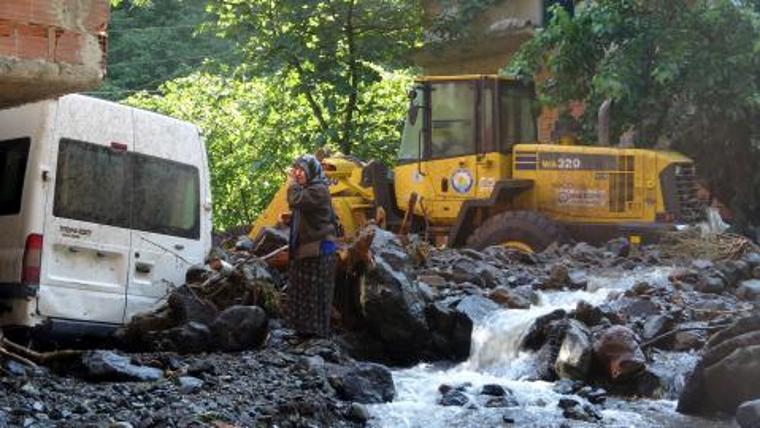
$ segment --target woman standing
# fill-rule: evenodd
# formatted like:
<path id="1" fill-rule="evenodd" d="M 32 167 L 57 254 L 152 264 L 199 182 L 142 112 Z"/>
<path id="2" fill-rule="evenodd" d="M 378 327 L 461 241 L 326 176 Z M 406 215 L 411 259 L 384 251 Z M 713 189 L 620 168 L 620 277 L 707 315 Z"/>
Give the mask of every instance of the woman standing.
<path id="1" fill-rule="evenodd" d="M 291 210 L 289 250 L 290 254 L 290 263 L 288 297 L 288 313 L 290 321 L 298 334 L 302 336 L 315 336 L 328 337 L 330 332 L 330 319 L 334 287 L 336 255 L 334 215 L 327 180 L 323 173 L 320 162 L 313 156 L 305 155 L 298 158 L 293 164 L 287 196 L 288 203 Z"/>

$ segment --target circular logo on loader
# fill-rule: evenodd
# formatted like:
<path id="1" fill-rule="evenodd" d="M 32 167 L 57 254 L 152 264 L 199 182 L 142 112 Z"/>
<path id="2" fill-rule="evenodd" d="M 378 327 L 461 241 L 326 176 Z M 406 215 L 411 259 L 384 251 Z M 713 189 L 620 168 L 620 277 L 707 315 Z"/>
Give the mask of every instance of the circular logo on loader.
<path id="1" fill-rule="evenodd" d="M 470 171 L 464 168 L 460 168 L 453 173 L 451 177 L 451 181 L 452 187 L 456 192 L 461 193 L 467 193 L 472 189 L 474 181 L 473 177 Z"/>

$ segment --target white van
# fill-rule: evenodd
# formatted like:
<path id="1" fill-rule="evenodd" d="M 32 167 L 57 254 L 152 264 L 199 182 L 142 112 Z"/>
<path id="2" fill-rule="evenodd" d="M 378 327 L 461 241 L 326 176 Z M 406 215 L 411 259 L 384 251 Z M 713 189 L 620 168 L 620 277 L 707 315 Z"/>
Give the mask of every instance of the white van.
<path id="1" fill-rule="evenodd" d="M 57 99 L 0 111 L 0 325 L 31 326 L 47 323 L 65 326 L 89 325 L 112 326 L 127 322 L 134 314 L 155 308 L 173 287 L 183 285 L 185 272 L 190 265 L 202 262 L 211 244 L 211 205 L 206 151 L 198 128 L 191 124 L 150 112 L 80 95 L 70 95 Z"/>

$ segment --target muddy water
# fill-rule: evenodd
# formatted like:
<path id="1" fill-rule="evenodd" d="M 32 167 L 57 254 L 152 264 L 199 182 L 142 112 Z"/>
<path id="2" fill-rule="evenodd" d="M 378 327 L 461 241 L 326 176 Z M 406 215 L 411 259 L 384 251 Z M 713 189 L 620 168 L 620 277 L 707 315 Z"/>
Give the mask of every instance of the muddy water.
<path id="1" fill-rule="evenodd" d="M 525 310 L 513 309 L 495 311 L 473 328 L 470 358 L 459 365 L 421 364 L 411 368 L 393 371 L 397 393 L 393 403 L 369 406 L 373 418 L 370 425 L 377 427 L 412 427 L 427 428 L 450 427 L 492 427 L 505 426 L 504 417 L 514 420 L 514 426 L 556 427 L 563 423 L 579 427 L 596 425 L 565 419 L 557 403 L 562 396 L 552 391 L 553 383 L 527 380 L 534 374 L 535 356 L 531 353 L 518 351 L 520 340 L 535 318 L 557 309 L 572 310 L 578 301 L 584 300 L 595 305 L 602 303 L 611 291 L 628 289 L 640 280 L 654 284 L 667 282 L 669 268 L 649 268 L 623 274 L 614 272 L 590 277 L 587 291 L 560 291 L 543 293 L 539 304 Z M 668 380 L 672 400 L 623 400 L 609 397 L 601 412 L 603 419 L 601 425 L 615 427 L 731 427 L 731 422 L 687 417 L 675 412 L 675 398 L 683 383 L 684 375 L 696 364 L 697 355 L 688 353 L 661 353 L 649 367 Z M 486 398 L 477 394 L 484 384 L 499 384 L 512 390 L 520 406 L 507 408 L 489 408 L 484 406 Z M 463 407 L 445 407 L 437 404 L 439 397 L 438 387 L 444 383 L 449 385 L 470 384 L 466 391 L 471 403 Z M 583 402 L 582 398 L 569 396 Z"/>

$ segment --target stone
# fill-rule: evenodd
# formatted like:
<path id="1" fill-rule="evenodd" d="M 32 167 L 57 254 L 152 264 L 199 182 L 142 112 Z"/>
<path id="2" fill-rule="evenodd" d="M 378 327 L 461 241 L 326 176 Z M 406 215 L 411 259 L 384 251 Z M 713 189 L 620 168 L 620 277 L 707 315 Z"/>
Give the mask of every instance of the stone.
<path id="1" fill-rule="evenodd" d="M 213 344 L 211 331 L 206 325 L 198 322 L 191 321 L 183 325 L 162 331 L 151 332 L 147 334 L 148 341 L 152 343 L 152 348 L 164 351 L 173 351 L 181 353 L 198 353 L 205 352 L 211 349 Z"/>
<path id="2" fill-rule="evenodd" d="M 682 352 L 692 350 L 701 349 L 705 343 L 704 337 L 698 331 L 680 331 L 673 336 L 673 342 L 672 349 L 673 351 Z"/>
<path id="3" fill-rule="evenodd" d="M 529 287 L 522 286 L 517 288 L 497 287 L 489 293 L 489 298 L 504 307 L 515 309 L 527 309 L 538 301 L 538 295 Z"/>
<path id="4" fill-rule="evenodd" d="M 757 377 L 760 372 L 760 316 L 755 315 L 739 319 L 727 328 L 712 335 L 703 349 L 701 358 L 694 369 L 688 376 L 679 397 L 677 411 L 688 414 L 709 415 L 718 412 L 733 414 L 741 403 L 760 397 L 760 382 Z"/>
<path id="5" fill-rule="evenodd" d="M 420 275 L 417 277 L 417 281 L 427 284 L 432 287 L 438 288 L 446 286 L 446 280 L 442 276 L 438 275 Z"/>
<path id="6" fill-rule="evenodd" d="M 374 404 L 392 401 L 395 395 L 395 387 L 390 370 L 383 365 L 372 363 L 357 363 L 350 366 L 341 366 L 334 364 L 327 364 L 328 379 L 340 398 L 346 401 L 352 401 L 364 404 Z"/>
<path id="7" fill-rule="evenodd" d="M 473 322 L 471 318 L 465 314 L 455 309 L 447 307 L 440 303 L 428 304 L 425 310 L 425 317 L 432 339 L 432 347 L 438 357 L 444 359 L 455 361 L 460 361 L 464 360 L 469 356 L 473 326 Z"/>
<path id="8" fill-rule="evenodd" d="M 639 345 L 638 339 L 634 332 L 628 327 L 615 325 L 605 329 L 594 342 L 593 347 L 594 362 L 598 365 L 599 369 L 611 379 L 616 380 L 620 378 L 627 378 L 640 372 L 646 368 L 646 362 L 644 354 Z"/>
<path id="9" fill-rule="evenodd" d="M 526 332 L 521 340 L 520 349 L 525 350 L 537 351 L 543 346 L 546 341 L 547 331 L 549 327 L 553 322 L 567 318 L 567 314 L 563 309 L 558 309 L 550 313 L 539 317 L 534 320 L 530 327 Z"/>
<path id="10" fill-rule="evenodd" d="M 182 394 L 191 394 L 200 391 L 204 384 L 203 380 L 190 376 L 182 376 L 178 378 L 179 390 Z"/>
<path id="11" fill-rule="evenodd" d="M 718 294 L 724 291 L 726 287 L 726 280 L 718 271 L 713 271 L 706 275 L 701 277 L 698 283 L 696 284 L 695 289 L 703 293 L 711 293 Z"/>
<path id="12" fill-rule="evenodd" d="M 590 334 L 584 325 L 576 320 L 570 319 L 558 352 L 557 357 L 554 363 L 554 368 L 558 376 L 562 379 L 567 379 L 582 380 L 586 378 L 589 370 L 592 356 L 592 344 L 590 338 Z"/>
<path id="13" fill-rule="evenodd" d="M 512 396 L 505 396 L 491 397 L 484 403 L 484 407 L 491 408 L 514 407 L 519 406 L 519 402 Z"/>
<path id="14" fill-rule="evenodd" d="M 756 301 L 760 300 L 760 279 L 754 279 L 750 280 L 746 280 L 741 282 L 736 292 L 737 297 L 742 300 L 749 301 Z"/>
<path id="15" fill-rule="evenodd" d="M 621 237 L 610 240 L 605 246 L 605 250 L 610 253 L 615 257 L 628 257 L 630 253 L 631 245 L 629 241 L 625 237 Z"/>
<path id="16" fill-rule="evenodd" d="M 470 295 L 461 300 L 456 306 L 456 310 L 465 314 L 475 323 L 484 320 L 489 315 L 499 309 L 499 305 L 487 298 L 480 296 Z"/>
<path id="17" fill-rule="evenodd" d="M 573 317 L 586 325 L 590 327 L 596 326 L 601 322 L 605 315 L 601 309 L 591 304 L 584 300 L 580 300 L 576 305 L 575 311 L 572 315 Z"/>
<path id="18" fill-rule="evenodd" d="M 462 407 L 468 404 L 469 400 L 468 396 L 464 392 L 454 389 L 443 394 L 438 403 L 443 406 L 453 406 Z"/>
<path id="19" fill-rule="evenodd" d="M 497 384 L 487 384 L 482 387 L 480 394 L 484 395 L 495 396 L 504 396 L 508 394 L 509 391 L 502 386 Z M 509 394 L 511 394 L 510 390 Z"/>
<path id="20" fill-rule="evenodd" d="M 539 288 L 543 290 L 561 290 L 565 288 L 569 288 L 572 284 L 569 271 L 565 265 L 559 264 L 555 264 L 550 269 L 548 278 L 544 282 L 540 284 Z"/>
<path id="21" fill-rule="evenodd" d="M 561 409 L 565 410 L 572 407 L 579 406 L 580 404 L 579 402 L 574 399 L 570 398 L 560 398 L 558 402 L 558 405 Z"/>
<path id="22" fill-rule="evenodd" d="M 650 315 L 646 320 L 643 329 L 642 334 L 643 340 L 650 340 L 673 329 L 675 326 L 675 320 L 670 315 Z"/>
<path id="23" fill-rule="evenodd" d="M 760 265 L 760 252 L 751 252 L 744 255 L 743 260 L 747 262 L 752 268 L 759 267 Z"/>
<path id="24" fill-rule="evenodd" d="M 584 242 L 580 242 L 573 247 L 570 251 L 570 256 L 575 259 L 582 262 L 591 263 L 598 261 L 601 257 L 598 249 Z"/>
<path id="25" fill-rule="evenodd" d="M 577 391 L 583 387 L 583 382 L 579 381 L 575 381 L 568 379 L 561 379 L 556 381 L 553 387 L 553 391 L 559 394 L 564 395 L 568 395 L 573 394 Z"/>
<path id="26" fill-rule="evenodd" d="M 699 270 L 705 270 L 710 269 L 714 267 L 714 263 L 712 261 L 704 259 L 696 259 L 691 262 L 691 266 L 696 269 Z"/>
<path id="27" fill-rule="evenodd" d="M 756 266 L 755 266 L 752 271 L 752 277 L 755 279 L 760 279 L 760 265 Z"/>
<path id="28" fill-rule="evenodd" d="M 268 331 L 268 318 L 266 312 L 261 308 L 257 306 L 244 306 L 236 305 L 228 308 L 221 312 L 210 326 L 216 346 L 222 351 L 233 352 L 257 348 L 261 346 L 266 338 Z"/>
<path id="29" fill-rule="evenodd" d="M 586 386 L 577 391 L 577 395 L 587 400 L 593 404 L 601 404 L 605 402 L 607 397 L 607 394 L 605 390 L 601 388 L 594 388 L 590 386 Z"/>
<path id="30" fill-rule="evenodd" d="M 743 403 L 737 408 L 736 415 L 736 421 L 740 428 L 756 428 L 760 427 L 760 399 L 757 400 L 749 401 Z"/>
<path id="31" fill-rule="evenodd" d="M 132 364 L 129 357 L 123 356 L 110 351 L 96 350 L 85 352 L 81 358 L 81 375 L 88 380 L 99 381 L 117 382 L 126 381 L 155 381 L 163 378 L 163 372 L 155 368 Z"/>
<path id="32" fill-rule="evenodd" d="M 747 262 L 739 260 L 729 260 L 717 263 L 715 267 L 716 270 L 721 273 L 726 283 L 726 287 L 730 289 L 735 288 L 738 282 L 745 279 L 749 279 L 751 275 L 751 268 Z"/>
<path id="33" fill-rule="evenodd" d="M 366 407 L 359 403 L 352 403 L 349 409 L 348 416 L 351 420 L 361 423 L 366 423 L 370 418 L 369 412 Z"/>

